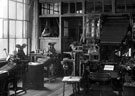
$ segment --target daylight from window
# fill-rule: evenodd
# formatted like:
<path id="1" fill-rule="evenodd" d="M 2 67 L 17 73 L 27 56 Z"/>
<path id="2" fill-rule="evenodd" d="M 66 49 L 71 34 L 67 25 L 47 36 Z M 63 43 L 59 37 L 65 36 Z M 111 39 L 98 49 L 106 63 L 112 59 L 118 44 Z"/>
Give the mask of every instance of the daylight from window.
<path id="1" fill-rule="evenodd" d="M 0 58 L 6 58 L 7 54 L 14 54 L 14 50 L 15 51 L 17 50 L 15 46 L 17 44 L 21 44 L 21 45 L 25 43 L 26 44 L 28 43 L 29 37 L 28 39 L 29 25 L 29 12 L 30 6 L 29 1 L 31 0 L 0 0 L 0 45 L 1 43 L 0 48 Z M 27 53 L 27 48 L 24 49 L 25 53 Z"/>

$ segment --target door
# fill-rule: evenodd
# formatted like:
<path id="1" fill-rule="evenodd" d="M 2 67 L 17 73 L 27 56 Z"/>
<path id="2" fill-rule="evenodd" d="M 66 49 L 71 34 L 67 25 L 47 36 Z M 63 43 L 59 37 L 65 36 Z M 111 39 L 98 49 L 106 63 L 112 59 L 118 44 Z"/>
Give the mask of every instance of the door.
<path id="1" fill-rule="evenodd" d="M 74 41 L 78 41 L 79 43 L 82 32 L 82 17 L 63 17 L 62 20 L 62 52 L 67 51 L 71 51 L 70 48 L 70 44 Z"/>

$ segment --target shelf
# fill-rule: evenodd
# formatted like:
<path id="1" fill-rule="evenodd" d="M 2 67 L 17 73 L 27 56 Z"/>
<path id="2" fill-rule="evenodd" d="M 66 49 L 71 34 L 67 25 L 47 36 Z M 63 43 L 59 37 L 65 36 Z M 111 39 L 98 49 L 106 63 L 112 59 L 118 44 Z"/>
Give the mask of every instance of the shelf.
<path id="1" fill-rule="evenodd" d="M 39 18 L 50 17 L 50 18 L 53 17 L 59 17 L 61 15 L 57 14 L 59 15 L 54 14 L 56 15 L 52 14 L 51 16 L 51 14 L 47 15 L 46 14 L 44 15 L 39 15 Z"/>
<path id="2" fill-rule="evenodd" d="M 61 17 L 80 17 L 85 15 L 82 13 L 80 14 L 62 14 Z"/>
<path id="3" fill-rule="evenodd" d="M 49 40 L 47 39 L 52 40 L 57 40 L 61 38 L 58 37 L 39 37 L 39 39 L 44 40 Z"/>

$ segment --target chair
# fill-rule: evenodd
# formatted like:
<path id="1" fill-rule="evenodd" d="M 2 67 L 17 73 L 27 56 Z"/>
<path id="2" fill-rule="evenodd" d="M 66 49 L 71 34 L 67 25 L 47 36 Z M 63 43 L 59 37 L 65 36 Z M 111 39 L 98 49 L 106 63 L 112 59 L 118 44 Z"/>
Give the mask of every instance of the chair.
<path id="1" fill-rule="evenodd" d="M 81 76 L 64 76 L 62 80 L 63 84 L 63 96 L 65 96 L 65 83 L 70 84 L 72 84 L 73 90 L 74 95 L 77 96 L 77 94 L 75 94 L 80 92 L 80 84 Z"/>
<path id="2" fill-rule="evenodd" d="M 15 88 L 16 86 L 15 90 L 16 88 L 15 93 L 15 94 L 19 94 L 19 93 L 23 92 L 27 93 L 27 91 L 25 87 L 26 83 L 25 85 L 26 81 L 26 73 L 28 70 L 28 62 L 30 61 L 26 60 L 20 60 L 20 61 L 16 63 L 18 63 L 17 68 L 17 70 L 15 72 L 15 77 L 16 81 L 15 79 L 16 83 Z M 20 87 L 18 86 L 18 82 L 21 81 L 22 81 L 22 86 Z M 17 92 L 18 91 L 20 92 Z"/>
<path id="3" fill-rule="evenodd" d="M 109 73 L 104 73 L 94 72 L 90 72 L 90 80 L 96 83 L 96 84 L 99 89 L 99 94 L 102 95 L 102 91 L 103 87 L 102 89 L 103 85 L 105 88 L 105 84 L 106 86 L 111 84 L 111 77 Z"/>
<path id="4" fill-rule="evenodd" d="M 110 80 L 111 78 L 109 73 L 104 73 L 94 72 L 90 72 L 90 79 L 96 81 L 101 82 L 105 82 Z"/>
<path id="5" fill-rule="evenodd" d="M 75 73 L 75 62 L 74 64 L 75 60 L 74 59 L 64 58 L 63 59 L 61 62 L 61 63 L 63 66 L 64 71 L 64 75 L 67 76 L 73 75 L 74 77 Z"/>
<path id="6" fill-rule="evenodd" d="M 17 64 L 15 68 L 12 70 L 11 69 L 10 76 L 8 76 L 8 79 L 9 85 L 13 85 L 11 86 L 9 86 L 9 90 L 14 91 L 14 96 L 18 96 L 16 95 L 23 92 L 27 93 L 26 86 L 26 72 L 28 68 L 28 60 L 22 60 L 18 59 L 17 61 L 16 59 L 16 64 Z M 22 86 L 18 86 L 19 81 L 20 82 L 22 82 L 21 85 Z"/>
<path id="7" fill-rule="evenodd" d="M 68 55 L 70 55 L 65 57 L 64 57 L 62 61 L 61 62 L 62 65 L 64 70 L 64 75 L 69 76 L 70 75 L 75 76 L 75 72 L 76 74 L 75 69 L 75 64 L 76 66 L 75 61 L 75 55 L 72 51 L 70 52 L 63 52 L 63 54 Z"/>
<path id="8" fill-rule="evenodd" d="M 37 62 L 42 63 L 44 66 L 44 75 L 47 77 L 48 77 L 49 81 L 51 81 L 55 79 L 55 69 L 56 65 L 55 67 L 56 61 L 56 59 L 51 57 L 45 57 L 43 58 L 38 58 Z M 48 76 L 46 76 L 46 75 L 47 75 Z"/>

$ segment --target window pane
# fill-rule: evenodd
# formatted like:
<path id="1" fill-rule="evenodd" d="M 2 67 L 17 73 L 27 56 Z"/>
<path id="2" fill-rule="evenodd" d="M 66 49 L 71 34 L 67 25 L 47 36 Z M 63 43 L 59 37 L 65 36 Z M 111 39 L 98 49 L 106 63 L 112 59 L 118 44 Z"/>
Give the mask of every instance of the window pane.
<path id="1" fill-rule="evenodd" d="M 86 13 L 89 13 L 94 12 L 94 1 L 92 0 L 91 1 L 87 0 L 86 3 Z"/>
<path id="2" fill-rule="evenodd" d="M 16 19 L 16 2 L 12 1 L 9 1 L 9 18 L 14 19 Z"/>
<path id="3" fill-rule="evenodd" d="M 0 58 L 6 58 L 6 54 L 4 50 L 3 51 L 4 48 L 8 49 L 7 45 L 8 47 L 8 42 L 7 44 L 8 40 L 6 39 L 0 39 L 0 45 L 1 43 L 0 48 Z M 4 43 L 3 44 L 3 42 L 4 42 Z M 6 52 L 7 52 L 7 51 L 6 50 Z"/>
<path id="4" fill-rule="evenodd" d="M 17 3 L 17 19 L 23 20 L 23 4 L 21 3 Z"/>
<path id="5" fill-rule="evenodd" d="M 135 0 L 127 0 L 126 4 L 127 2 L 127 12 L 133 12 L 134 14 L 135 10 Z"/>
<path id="6" fill-rule="evenodd" d="M 15 21 L 9 21 L 9 38 L 15 38 Z"/>
<path id="7" fill-rule="evenodd" d="M 7 0 L 0 0 L 0 18 L 7 18 Z"/>
<path id="8" fill-rule="evenodd" d="M 82 2 L 77 2 L 76 5 L 76 13 L 82 13 Z"/>
<path id="9" fill-rule="evenodd" d="M 112 12 L 112 0 L 104 0 L 104 12 Z"/>
<path id="10" fill-rule="evenodd" d="M 9 50 L 9 54 L 14 54 L 15 48 L 15 39 L 9 39 L 9 47 L 10 45 Z"/>
<path id="11" fill-rule="evenodd" d="M 100 0 L 96 0 L 95 3 L 95 11 L 98 12 L 102 12 L 102 1 Z"/>
<path id="12" fill-rule="evenodd" d="M 3 21 L 4 20 L 0 19 L 0 38 L 3 38 Z"/>
<path id="13" fill-rule="evenodd" d="M 116 3 L 116 12 L 125 12 L 125 6 L 126 8 L 125 3 L 126 3 L 125 0 L 117 0 Z"/>
<path id="14" fill-rule="evenodd" d="M 51 3 L 49 4 L 50 10 L 50 14 L 53 14 L 53 10 L 54 12 L 53 7 L 54 9 L 53 3 Z"/>
<path id="15" fill-rule="evenodd" d="M 62 14 L 68 13 L 69 9 L 68 11 L 69 7 L 68 9 L 69 6 L 69 3 L 64 3 L 63 1 L 62 6 Z"/>
<path id="16" fill-rule="evenodd" d="M 3 26 L 4 30 L 4 38 L 8 38 L 8 21 L 6 20 L 4 20 L 4 28 Z"/>
<path id="17" fill-rule="evenodd" d="M 22 21 L 16 21 L 16 38 L 22 38 Z"/>
<path id="18" fill-rule="evenodd" d="M 75 3 L 70 3 L 70 13 L 75 13 Z"/>
<path id="19" fill-rule="evenodd" d="M 59 14 L 59 3 L 54 3 L 54 14 Z"/>

